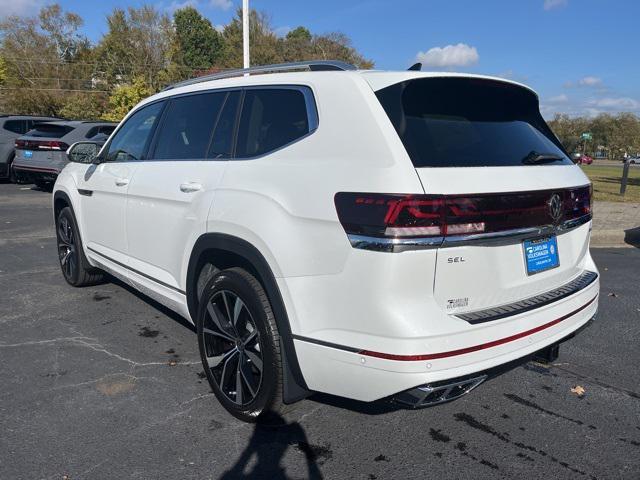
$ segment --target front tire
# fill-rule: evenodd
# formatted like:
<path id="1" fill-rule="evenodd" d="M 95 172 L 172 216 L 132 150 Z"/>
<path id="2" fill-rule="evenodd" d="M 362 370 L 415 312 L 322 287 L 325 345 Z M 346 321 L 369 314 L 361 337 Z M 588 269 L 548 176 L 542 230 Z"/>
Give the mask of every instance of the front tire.
<path id="1" fill-rule="evenodd" d="M 56 220 L 56 234 L 58 250 L 59 263 L 65 280 L 71 285 L 75 287 L 80 287 L 98 284 L 104 280 L 104 274 L 99 270 L 90 265 L 84 254 L 82 243 L 76 221 L 72 211 L 70 207 L 65 207 L 60 212 Z"/>
<path id="2" fill-rule="evenodd" d="M 270 413 L 280 413 L 284 406 L 282 399 L 282 367 L 279 334 L 269 301 L 263 288 L 256 278 L 242 268 L 232 268 L 218 272 L 205 286 L 199 305 L 196 325 L 200 352 L 204 370 L 210 385 L 218 400 L 227 411 L 239 419 L 248 422 L 254 422 Z"/>

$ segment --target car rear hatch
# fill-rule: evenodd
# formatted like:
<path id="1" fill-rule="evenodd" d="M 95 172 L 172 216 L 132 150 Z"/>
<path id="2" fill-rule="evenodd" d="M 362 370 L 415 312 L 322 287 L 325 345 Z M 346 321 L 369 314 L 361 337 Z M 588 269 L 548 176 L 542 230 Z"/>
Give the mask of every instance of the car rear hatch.
<path id="1" fill-rule="evenodd" d="M 389 220 L 404 218 L 404 229 L 396 227 L 392 234 L 431 240 L 431 247 L 438 247 L 433 295 L 444 312 L 464 317 L 464 313 L 481 312 L 477 319 L 499 318 L 522 311 L 522 307 L 545 303 L 534 298 L 542 294 L 550 301 L 580 286 L 588 251 L 591 214 L 591 185 L 581 169 L 574 164 L 540 115 L 537 96 L 526 87 L 508 82 L 472 77 L 424 77 L 414 78 L 382 88 L 375 93 L 398 133 L 424 187 L 425 195 L 400 197 Z"/>
<path id="2" fill-rule="evenodd" d="M 60 170 L 66 162 L 66 151 L 69 145 L 62 140 L 67 134 L 74 130 L 74 126 L 59 122 L 39 123 L 30 131 L 25 135 L 15 140 L 16 158 L 16 166 L 37 169 Z"/>

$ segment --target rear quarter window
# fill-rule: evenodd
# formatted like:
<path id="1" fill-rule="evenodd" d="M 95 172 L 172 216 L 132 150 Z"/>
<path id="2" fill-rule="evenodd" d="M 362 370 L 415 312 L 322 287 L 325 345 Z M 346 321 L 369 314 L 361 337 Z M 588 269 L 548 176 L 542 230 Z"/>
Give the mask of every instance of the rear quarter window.
<path id="1" fill-rule="evenodd" d="M 22 120 L 8 120 L 4 122 L 3 128 L 8 131 L 19 134 L 24 134 L 26 131 L 26 121 Z"/>
<path id="2" fill-rule="evenodd" d="M 37 124 L 34 128 L 27 133 L 28 136 L 36 137 L 57 138 L 61 138 L 75 129 L 75 127 L 68 125 L 46 124 Z"/>
<path id="3" fill-rule="evenodd" d="M 550 154 L 559 158 L 548 164 L 559 165 L 572 164 L 562 147 L 540 115 L 537 97 L 530 91 L 522 87 L 504 82 L 479 79 L 446 77 L 408 80 L 379 90 L 376 94 L 403 143 L 415 167 L 467 167 L 490 166 L 523 166 L 523 160 L 533 153 Z"/>
<path id="4" fill-rule="evenodd" d="M 307 102 L 303 91 L 304 87 L 298 88 L 280 88 L 248 89 L 245 94 L 237 137 L 236 157 L 243 158 L 263 155 L 278 149 L 303 137 L 311 131 L 311 124 L 307 109 Z"/>

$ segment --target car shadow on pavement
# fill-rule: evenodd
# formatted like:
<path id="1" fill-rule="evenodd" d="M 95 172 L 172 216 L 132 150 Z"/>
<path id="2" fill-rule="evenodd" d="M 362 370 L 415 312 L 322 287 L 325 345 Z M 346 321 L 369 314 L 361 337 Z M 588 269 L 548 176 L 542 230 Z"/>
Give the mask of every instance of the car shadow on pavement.
<path id="1" fill-rule="evenodd" d="M 640 248 L 640 226 L 625 230 L 625 236 L 624 240 L 626 244 L 630 245 L 637 248 Z"/>
<path id="2" fill-rule="evenodd" d="M 294 421 L 287 423 L 279 414 L 271 414 L 268 419 L 262 421 L 254 426 L 254 430 L 248 444 L 233 467 L 227 471 L 219 478 L 223 480 L 250 479 L 267 478 L 271 480 L 289 479 L 281 463 L 287 451 L 291 448 L 304 455 L 306 463 L 306 474 L 302 477 L 314 480 L 323 478 L 318 465 L 332 457 L 332 452 L 329 446 L 311 445 L 308 441 L 305 431 L 299 423 Z M 252 461 L 255 456 L 256 460 Z"/>
<path id="3" fill-rule="evenodd" d="M 146 295 L 142 293 L 115 277 L 110 275 L 107 277 L 109 282 L 119 286 L 130 293 L 151 306 L 176 322 L 195 333 L 196 329 L 194 325 L 189 322 L 179 314 L 173 311 Z"/>

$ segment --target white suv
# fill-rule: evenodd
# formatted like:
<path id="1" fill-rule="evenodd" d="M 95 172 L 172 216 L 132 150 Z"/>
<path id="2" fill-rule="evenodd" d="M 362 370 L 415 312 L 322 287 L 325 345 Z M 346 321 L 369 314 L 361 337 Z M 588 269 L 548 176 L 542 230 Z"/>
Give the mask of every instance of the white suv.
<path id="1" fill-rule="evenodd" d="M 62 171 L 55 184 L 54 205 L 60 262 L 65 279 L 75 287 L 96 283 L 107 271 L 195 323 L 204 370 L 217 398 L 230 413 L 248 422 L 316 391 L 368 402 L 390 397 L 412 406 L 424 406 L 452 399 L 468 392 L 505 364 L 542 352 L 551 357 L 559 345 L 596 315 L 599 289 L 598 272 L 589 252 L 591 221 L 591 189 L 588 179 L 572 161 L 540 115 L 537 95 L 525 86 L 502 79 L 449 73 L 362 71 L 338 62 L 312 62 L 231 72 L 181 83 L 145 100 L 132 110 L 98 153 L 95 145 L 85 141 L 70 148 L 71 163 Z"/>

